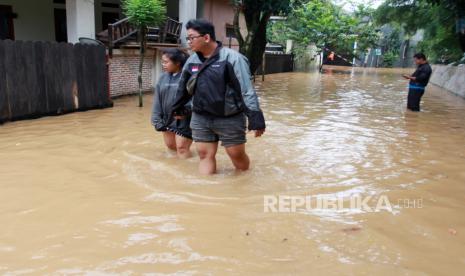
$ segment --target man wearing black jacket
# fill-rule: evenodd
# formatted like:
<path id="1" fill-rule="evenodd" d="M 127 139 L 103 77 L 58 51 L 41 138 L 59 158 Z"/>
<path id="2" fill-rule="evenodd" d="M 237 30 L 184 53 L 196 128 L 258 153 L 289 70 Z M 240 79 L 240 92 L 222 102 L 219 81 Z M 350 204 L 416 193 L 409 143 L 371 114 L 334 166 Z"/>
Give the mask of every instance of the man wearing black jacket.
<path id="1" fill-rule="evenodd" d="M 219 141 L 225 148 L 226 152 L 237 170 L 243 171 L 248 169 L 250 163 L 249 158 L 245 151 L 247 120 L 249 130 L 254 132 L 257 138 L 265 132 L 265 120 L 259 105 L 259 101 L 251 81 L 251 76 L 247 59 L 237 51 L 222 47 L 221 42 L 216 41 L 214 27 L 211 22 L 201 19 L 193 19 L 186 24 L 187 34 L 187 40 L 191 49 L 195 52 L 187 61 L 183 69 L 176 100 L 172 107 L 173 113 L 177 118 L 181 118 L 186 111 L 185 105 L 192 99 L 192 115 L 191 124 L 192 134 L 200 159 L 199 170 L 200 174 L 212 174 L 216 172 L 216 154 Z"/>
<path id="2" fill-rule="evenodd" d="M 415 72 L 411 75 L 404 75 L 403 78 L 410 80 L 409 87 L 407 106 L 409 110 L 417 112 L 420 111 L 420 102 L 430 78 L 432 71 L 431 67 L 428 63 L 425 55 L 421 53 L 414 54 L 414 61 L 418 66 Z"/>

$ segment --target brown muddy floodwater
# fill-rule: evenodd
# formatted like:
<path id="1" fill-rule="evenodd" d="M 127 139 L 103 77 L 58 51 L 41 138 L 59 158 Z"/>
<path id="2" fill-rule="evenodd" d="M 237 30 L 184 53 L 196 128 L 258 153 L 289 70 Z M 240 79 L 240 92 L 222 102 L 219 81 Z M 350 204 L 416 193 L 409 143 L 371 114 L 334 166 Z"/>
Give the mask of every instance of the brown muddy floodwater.
<path id="1" fill-rule="evenodd" d="M 249 135 L 248 151 L 252 159 L 252 169 L 246 173 L 236 174 L 222 149 L 219 153 L 219 175 L 201 178 L 197 172 L 197 158 L 181 162 L 165 149 L 160 135 L 154 132 L 150 124 L 151 95 L 145 96 L 145 108 L 138 109 L 136 96 L 116 100 L 114 108 L 11 123 L 0 126 L 0 275 L 318 275 L 465 275 L 465 100 L 430 85 L 425 95 L 421 113 L 406 112 L 406 83 L 398 70 L 331 69 L 322 75 L 315 73 L 296 73 L 269 75 L 264 83 L 258 81 L 256 85 L 268 123 L 267 134 L 258 140 Z M 264 196 L 322 196 L 336 198 L 362 197 L 387 198 L 392 207 L 374 211 L 358 208 L 299 208 L 294 212 L 264 212 Z"/>

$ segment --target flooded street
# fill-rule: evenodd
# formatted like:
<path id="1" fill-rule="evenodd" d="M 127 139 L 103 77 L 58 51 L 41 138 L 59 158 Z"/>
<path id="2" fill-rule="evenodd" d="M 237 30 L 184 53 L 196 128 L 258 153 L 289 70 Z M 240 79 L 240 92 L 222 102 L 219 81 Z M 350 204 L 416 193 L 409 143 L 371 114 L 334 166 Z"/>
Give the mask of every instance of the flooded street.
<path id="1" fill-rule="evenodd" d="M 252 170 L 237 174 L 222 148 L 218 157 L 219 175 L 204 178 L 197 173 L 197 157 L 182 162 L 165 149 L 161 135 L 155 132 L 150 124 L 152 95 L 145 95 L 145 108 L 138 109 L 136 96 L 117 99 L 113 108 L 10 123 L 0 127 L 0 275 L 11 275 L 251 275 L 463 275 L 465 266 L 465 100 L 431 85 L 427 88 L 420 113 L 406 112 L 407 82 L 401 78 L 401 70 L 351 69 L 332 68 L 324 73 L 296 73 L 268 75 L 265 82 L 257 81 L 256 85 L 268 125 L 266 134 L 258 140 L 249 135 L 247 149 L 252 161 Z M 287 196 L 368 197 L 388 197 L 392 210 L 369 211 L 358 209 L 302 209 L 295 212 L 264 212 L 264 196 Z"/>

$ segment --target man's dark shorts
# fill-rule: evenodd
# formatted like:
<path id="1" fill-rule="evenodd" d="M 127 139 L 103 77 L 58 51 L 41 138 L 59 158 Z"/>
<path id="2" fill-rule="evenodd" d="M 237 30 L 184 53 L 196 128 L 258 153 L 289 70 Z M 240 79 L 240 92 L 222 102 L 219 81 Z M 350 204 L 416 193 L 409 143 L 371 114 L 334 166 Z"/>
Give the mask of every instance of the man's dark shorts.
<path id="1" fill-rule="evenodd" d="M 220 141 L 222 142 L 222 146 L 227 147 L 238 145 L 246 143 L 246 115 L 243 113 L 228 117 L 215 117 L 193 113 L 190 125 L 192 130 L 193 141 L 198 142 L 211 143 Z"/>

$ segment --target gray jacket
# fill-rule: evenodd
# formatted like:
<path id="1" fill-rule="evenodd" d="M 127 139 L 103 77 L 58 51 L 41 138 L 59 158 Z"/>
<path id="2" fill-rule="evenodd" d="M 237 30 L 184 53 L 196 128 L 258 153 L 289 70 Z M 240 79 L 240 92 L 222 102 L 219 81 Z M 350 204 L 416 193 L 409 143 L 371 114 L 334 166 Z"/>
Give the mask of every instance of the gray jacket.
<path id="1" fill-rule="evenodd" d="M 167 128 L 176 129 L 189 128 L 189 120 L 175 120 L 171 109 L 174 102 L 176 98 L 176 94 L 178 90 L 181 73 L 174 75 L 168 73 L 164 73 L 160 78 L 156 86 L 154 93 L 152 112 L 151 118 L 151 122 L 157 131 L 166 131 Z"/>
<path id="2" fill-rule="evenodd" d="M 184 66 L 176 101 L 173 105 L 173 110 L 175 114 L 183 114 L 184 106 L 192 97 L 188 92 L 186 86 L 189 79 L 195 75 L 197 79 L 193 101 L 192 111 L 199 114 L 217 117 L 227 117 L 235 115 L 244 111 L 248 118 L 250 130 L 265 129 L 265 123 L 263 114 L 260 108 L 258 98 L 252 84 L 248 61 L 243 55 L 236 51 L 228 48 L 223 48 L 220 43 L 215 52 L 209 59 L 205 59 L 201 53 L 195 53 L 189 58 Z"/>

